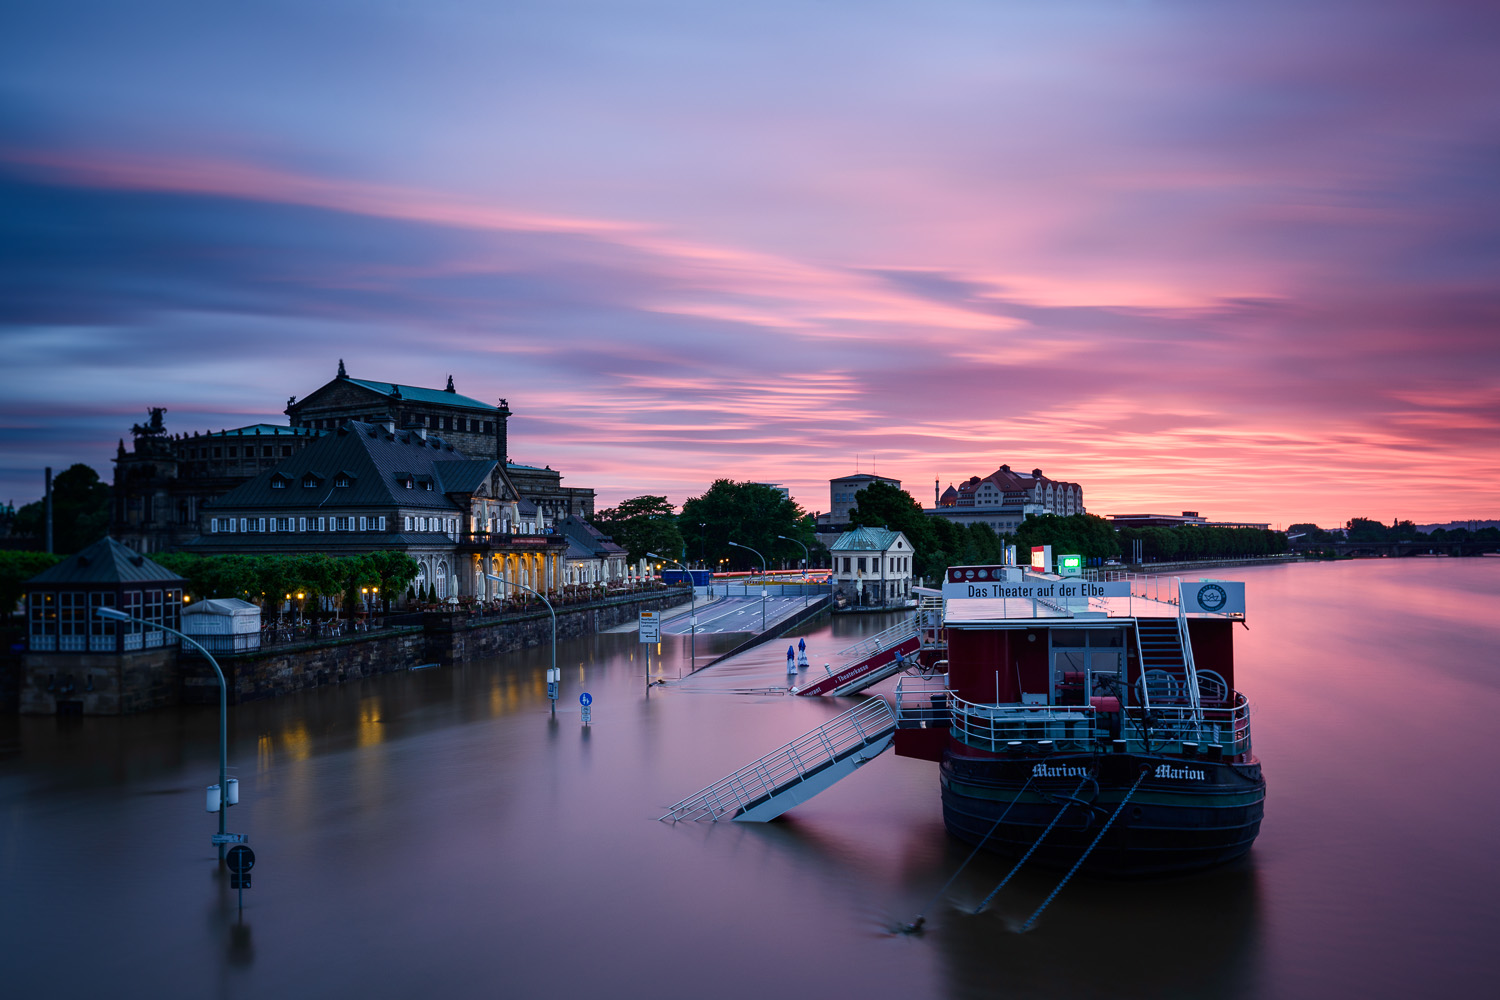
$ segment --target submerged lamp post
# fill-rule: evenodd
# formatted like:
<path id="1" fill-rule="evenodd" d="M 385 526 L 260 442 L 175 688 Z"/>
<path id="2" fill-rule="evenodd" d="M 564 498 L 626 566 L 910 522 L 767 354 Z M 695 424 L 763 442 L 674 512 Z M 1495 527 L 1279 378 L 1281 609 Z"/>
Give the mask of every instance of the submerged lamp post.
<path id="1" fill-rule="evenodd" d="M 695 643 L 696 637 L 695 602 L 696 596 L 696 588 L 690 572 L 682 563 L 648 551 L 648 557 L 660 559 L 678 566 L 682 569 L 687 576 L 690 587 L 690 626 L 691 630 L 690 645 L 691 670 L 696 671 Z"/>
<path id="2" fill-rule="evenodd" d="M 217 812 L 219 817 L 218 836 L 213 839 L 218 847 L 219 861 L 223 863 L 225 854 L 227 806 L 232 804 L 227 775 L 227 686 L 223 672 L 216 660 L 203 646 L 182 632 L 159 623 L 132 616 L 111 607 L 101 606 L 94 609 L 98 617 L 115 622 L 139 624 L 173 634 L 199 651 L 213 667 L 218 678 L 220 690 L 219 761 L 219 774 Z"/>
<path id="3" fill-rule="evenodd" d="M 549 681 L 560 681 L 560 674 L 557 673 L 556 660 L 557 629 L 555 612 L 549 600 L 541 593 L 523 584 L 515 583 L 513 585 L 529 592 L 540 598 L 546 606 L 551 617 L 552 635 L 551 653 L 552 667 L 549 673 Z M 488 579 L 504 584 L 511 585 L 505 578 L 492 574 L 485 573 Z M 553 702 L 553 710 L 555 714 L 555 696 Z"/>
<path id="4" fill-rule="evenodd" d="M 766 628 L 766 598 L 767 594 L 765 577 L 768 573 L 764 556 L 752 548 L 732 541 L 727 541 L 728 545 L 745 549 L 752 552 L 761 560 L 763 576 L 762 585 L 762 631 L 764 632 Z"/>
<path id="5" fill-rule="evenodd" d="M 808 605 L 807 594 L 805 587 L 806 574 L 810 567 L 810 555 L 806 545 L 797 539 L 789 538 L 788 536 L 778 535 L 777 539 L 791 541 L 803 548 L 804 554 L 804 607 Z"/>

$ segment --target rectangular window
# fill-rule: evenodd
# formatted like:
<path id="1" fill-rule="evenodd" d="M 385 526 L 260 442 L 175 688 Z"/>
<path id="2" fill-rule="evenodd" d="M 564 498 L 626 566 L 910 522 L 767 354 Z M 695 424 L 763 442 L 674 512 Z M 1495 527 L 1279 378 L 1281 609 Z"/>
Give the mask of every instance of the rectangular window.
<path id="1" fill-rule="evenodd" d="M 405 516 L 404 519 L 403 530 L 408 532 L 412 530 L 412 516 Z"/>
<path id="2" fill-rule="evenodd" d="M 280 479 L 272 479 L 270 483 L 271 488 L 276 489 L 285 489 L 285 481 Z"/>
<path id="3" fill-rule="evenodd" d="M 866 557 L 860 557 L 857 559 L 858 565 L 858 570 L 861 572 L 865 572 L 867 568 L 867 561 Z"/>
<path id="4" fill-rule="evenodd" d="M 378 530 L 382 532 L 386 531 L 386 517 L 381 515 L 378 519 Z"/>
<path id="5" fill-rule="evenodd" d="M 69 592 L 65 591 L 58 594 L 59 643 L 57 648 L 61 651 L 83 651 L 87 648 L 88 620 L 87 594 L 83 592 Z"/>
<path id="6" fill-rule="evenodd" d="M 266 532 L 266 519 L 263 517 L 257 519 L 257 526 L 256 530 L 260 532 Z"/>
<path id="7" fill-rule="evenodd" d="M 317 518 L 317 532 L 325 532 L 325 518 L 321 516 Z"/>
<path id="8" fill-rule="evenodd" d="M 358 520 L 359 521 L 358 528 L 360 531 L 364 531 L 368 530 L 366 517 L 361 516 Z"/>
<path id="9" fill-rule="evenodd" d="M 483 424 L 483 433 L 488 434 L 493 434 L 493 424 L 489 421 L 485 421 Z"/>
<path id="10" fill-rule="evenodd" d="M 213 447 L 213 458 L 222 458 L 222 447 Z"/>
<path id="11" fill-rule="evenodd" d="M 237 447 L 232 446 L 228 448 L 228 458 L 237 458 Z"/>
<path id="12" fill-rule="evenodd" d="M 51 592 L 40 592 L 29 595 L 30 621 L 30 634 L 29 649 L 36 651 L 49 651 L 56 649 L 57 627 L 57 613 L 55 597 Z"/>
<path id="13" fill-rule="evenodd" d="M 305 517 L 298 517 L 298 532 L 307 532 L 308 523 L 308 519 Z"/>
<path id="14" fill-rule="evenodd" d="M 210 533 L 217 533 L 219 529 L 219 518 L 210 518 L 209 523 Z"/>
<path id="15" fill-rule="evenodd" d="M 283 458 L 292 456 L 292 447 L 288 445 L 283 445 L 281 448 L 281 454 Z"/>

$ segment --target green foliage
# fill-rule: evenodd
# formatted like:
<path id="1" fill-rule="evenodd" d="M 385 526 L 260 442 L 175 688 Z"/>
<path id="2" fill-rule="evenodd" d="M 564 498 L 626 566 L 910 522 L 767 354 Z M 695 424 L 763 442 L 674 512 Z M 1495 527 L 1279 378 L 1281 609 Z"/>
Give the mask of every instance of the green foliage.
<path id="1" fill-rule="evenodd" d="M 1313 523 L 1298 523 L 1290 526 L 1287 530 L 1288 536 L 1301 535 L 1306 536 L 1298 541 L 1306 542 L 1327 542 L 1335 540 L 1335 536 Z"/>
<path id="2" fill-rule="evenodd" d="M 633 562 L 645 558 L 648 552 L 655 552 L 678 560 L 683 556 L 684 541 L 672 506 L 665 496 L 646 495 L 627 499 L 615 507 L 598 510 L 589 522 L 599 531 L 627 550 L 629 559 Z"/>
<path id="3" fill-rule="evenodd" d="M 105 536 L 109 523 L 111 489 L 90 466 L 79 463 L 58 474 L 53 481 L 53 515 L 54 551 L 59 554 L 72 554 Z M 22 506 L 16 513 L 13 530 L 17 535 L 37 540 L 41 547 L 45 547 L 45 499 Z"/>
<path id="4" fill-rule="evenodd" d="M 803 549 L 790 541 L 778 540 L 777 535 L 798 539 L 813 549 L 811 524 L 800 507 L 777 490 L 762 484 L 719 479 L 701 496 L 689 499 L 683 505 L 678 524 L 687 526 L 690 538 L 702 534 L 702 546 L 708 566 L 717 568 L 721 559 L 728 560 L 724 565 L 733 570 L 760 569 L 760 560 L 747 550 L 727 545 L 731 541 L 753 548 L 764 556 L 768 567 L 774 568 L 780 564 L 797 566 L 803 558 Z"/>
<path id="5" fill-rule="evenodd" d="M 24 585 L 27 580 L 60 561 L 62 556 L 39 552 L 0 550 L 0 618 L 11 614 L 25 593 Z"/>
<path id="6" fill-rule="evenodd" d="M 1050 513 L 1025 519 L 1018 528 L 1015 536 L 1018 547 L 1018 560 L 1024 564 L 1029 560 L 1030 549 L 1051 544 L 1054 556 L 1065 554 L 1079 554 L 1088 559 L 1109 558 L 1120 554 L 1120 540 L 1113 526 L 1106 520 L 1095 515 L 1079 514 L 1062 517 Z"/>
<path id="7" fill-rule="evenodd" d="M 1141 529 L 1123 528 L 1118 533 L 1122 548 L 1127 552 L 1131 551 L 1133 541 L 1139 539 L 1143 542 L 1142 555 L 1148 561 L 1161 561 L 1227 558 L 1282 554 L 1288 549 L 1287 536 L 1281 532 L 1248 528 L 1227 528 L 1193 525 L 1184 525 L 1173 528 L 1159 527 Z"/>
<path id="8" fill-rule="evenodd" d="M 1393 520 L 1392 525 L 1388 527 L 1379 522 L 1364 518 L 1352 518 L 1346 525 L 1347 537 L 1350 542 L 1375 542 L 1416 540 L 1425 537 L 1416 527 L 1414 523 L 1408 520 Z"/>

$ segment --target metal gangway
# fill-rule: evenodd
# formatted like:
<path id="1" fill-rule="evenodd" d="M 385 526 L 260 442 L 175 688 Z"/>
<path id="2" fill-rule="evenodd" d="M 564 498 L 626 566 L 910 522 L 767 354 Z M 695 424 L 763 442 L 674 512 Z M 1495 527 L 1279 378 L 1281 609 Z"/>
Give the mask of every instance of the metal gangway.
<path id="1" fill-rule="evenodd" d="M 914 616 L 839 652 L 843 665 L 836 670 L 830 667 L 826 676 L 796 689 L 798 696 L 841 696 L 856 693 L 916 664 L 915 655 L 920 646 L 919 615 Z"/>
<path id="2" fill-rule="evenodd" d="M 719 820 L 729 818 L 741 822 L 767 822 L 829 787 L 890 748 L 896 727 L 896 714 L 884 700 L 875 697 L 673 805 L 660 820 Z"/>

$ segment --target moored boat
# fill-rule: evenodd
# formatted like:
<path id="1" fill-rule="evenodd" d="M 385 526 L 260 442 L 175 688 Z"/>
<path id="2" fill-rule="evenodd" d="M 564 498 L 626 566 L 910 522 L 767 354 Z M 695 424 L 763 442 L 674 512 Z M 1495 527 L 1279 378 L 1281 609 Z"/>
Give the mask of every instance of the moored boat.
<path id="1" fill-rule="evenodd" d="M 1013 566 L 950 567 L 941 592 L 925 590 L 919 616 L 923 647 L 917 655 L 930 672 L 903 676 L 897 690 L 895 752 L 939 762 L 944 823 L 951 834 L 985 849 L 1047 865 L 1110 875 L 1146 875 L 1192 870 L 1232 860 L 1248 852 L 1260 828 L 1265 790 L 1260 762 L 1252 755 L 1248 700 L 1234 688 L 1233 629 L 1245 620 L 1244 584 L 1227 581 L 1183 582 L 1160 577 L 1089 579 L 1028 572 Z"/>

